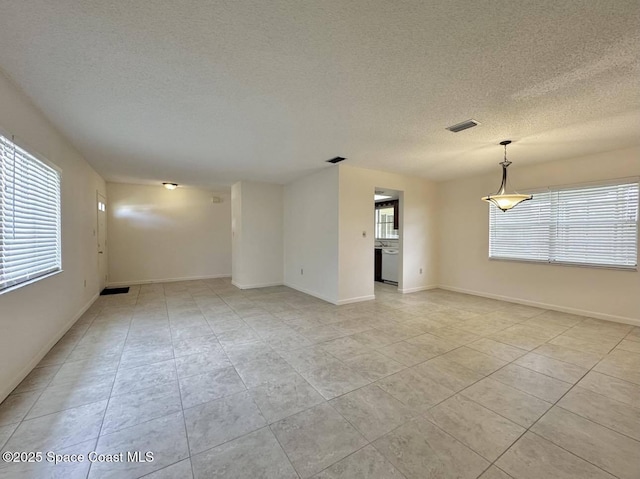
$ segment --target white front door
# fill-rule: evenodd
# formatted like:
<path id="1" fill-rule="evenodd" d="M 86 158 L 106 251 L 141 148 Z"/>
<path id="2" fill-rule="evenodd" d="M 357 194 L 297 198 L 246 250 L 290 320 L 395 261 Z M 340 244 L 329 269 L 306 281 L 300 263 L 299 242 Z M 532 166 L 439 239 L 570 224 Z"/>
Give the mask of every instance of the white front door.
<path id="1" fill-rule="evenodd" d="M 106 198 L 98 192 L 97 195 L 97 246 L 99 285 L 100 292 L 106 287 L 107 274 L 106 253 Z"/>

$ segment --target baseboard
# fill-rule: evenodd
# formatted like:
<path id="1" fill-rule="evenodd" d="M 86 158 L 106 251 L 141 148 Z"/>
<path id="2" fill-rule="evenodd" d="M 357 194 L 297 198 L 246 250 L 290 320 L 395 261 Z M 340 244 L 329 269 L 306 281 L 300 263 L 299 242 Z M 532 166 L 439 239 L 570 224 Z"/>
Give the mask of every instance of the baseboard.
<path id="1" fill-rule="evenodd" d="M 340 300 L 333 304 L 339 305 L 343 305 L 360 302 L 373 300 L 375 299 L 375 295 L 370 295 L 366 296 L 356 297 Z"/>
<path id="2" fill-rule="evenodd" d="M 636 326 L 640 326 L 640 320 L 633 318 L 608 314 L 551 304 L 511 297 L 481 292 L 445 285 L 439 285 L 438 288 L 455 292 L 493 299 L 545 309 L 583 316 L 610 321 L 628 324 Z"/>
<path id="3" fill-rule="evenodd" d="M 177 278 L 147 279 L 143 280 L 120 281 L 116 282 L 108 282 L 106 287 L 115 287 L 145 284 L 163 283 L 174 282 L 186 281 L 203 280 L 209 279 L 230 278 L 232 274 L 228 273 L 229 274 L 225 274 L 202 276 L 183 277 Z"/>
<path id="4" fill-rule="evenodd" d="M 4 390 L 0 391 L 0 403 L 11 393 L 38 364 L 53 347 L 94 303 L 100 295 L 96 293 L 80 310 L 72 319 L 65 324 L 58 334 L 55 335 L 38 353 L 20 372 L 9 384 Z"/>
<path id="5" fill-rule="evenodd" d="M 286 282 L 283 283 L 283 285 L 295 290 L 314 297 L 335 305 L 337 304 L 337 300 L 331 299 L 328 298 L 311 291 L 307 290 L 304 289 Z"/>
<path id="6" fill-rule="evenodd" d="M 399 292 L 405 294 L 411 293 L 428 290 L 435 289 L 439 287 L 438 285 L 427 285 L 425 286 L 421 286 L 412 288 L 398 289 Z"/>
<path id="7" fill-rule="evenodd" d="M 266 287 L 279 286 L 283 285 L 283 282 L 279 282 L 265 283 L 258 284 L 242 285 L 233 280 L 232 279 L 231 284 L 242 290 L 249 289 L 264 288 Z"/>

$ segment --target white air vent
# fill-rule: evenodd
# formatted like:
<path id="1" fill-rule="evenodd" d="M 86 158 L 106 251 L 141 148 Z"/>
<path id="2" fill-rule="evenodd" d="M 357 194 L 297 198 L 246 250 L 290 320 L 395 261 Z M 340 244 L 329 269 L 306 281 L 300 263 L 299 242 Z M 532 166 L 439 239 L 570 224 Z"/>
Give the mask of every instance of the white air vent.
<path id="1" fill-rule="evenodd" d="M 477 120 L 470 119 L 469 120 L 456 124 L 446 128 L 448 130 L 456 133 L 476 126 L 480 124 Z"/>

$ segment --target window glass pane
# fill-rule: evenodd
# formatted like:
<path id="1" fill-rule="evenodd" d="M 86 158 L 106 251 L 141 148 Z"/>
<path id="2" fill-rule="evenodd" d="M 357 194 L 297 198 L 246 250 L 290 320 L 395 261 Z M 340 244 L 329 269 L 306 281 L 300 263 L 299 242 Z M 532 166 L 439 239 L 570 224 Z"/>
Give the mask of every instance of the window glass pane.
<path id="1" fill-rule="evenodd" d="M 394 230 L 394 207 L 388 207 L 386 208 L 376 208 L 375 213 L 375 239 L 398 239 L 399 237 L 397 230 Z"/>
<path id="2" fill-rule="evenodd" d="M 491 204 L 490 211 L 490 223 L 489 254 L 490 258 L 517 259 L 558 263 L 600 266 L 637 267 L 638 199 L 638 182 L 623 184 L 561 189 L 535 194 L 533 200 L 519 205 L 512 210 L 503 213 Z"/>
<path id="3" fill-rule="evenodd" d="M 60 218 L 60 173 L 42 162 L 7 138 L 0 135 L 0 290 L 61 269 Z"/>

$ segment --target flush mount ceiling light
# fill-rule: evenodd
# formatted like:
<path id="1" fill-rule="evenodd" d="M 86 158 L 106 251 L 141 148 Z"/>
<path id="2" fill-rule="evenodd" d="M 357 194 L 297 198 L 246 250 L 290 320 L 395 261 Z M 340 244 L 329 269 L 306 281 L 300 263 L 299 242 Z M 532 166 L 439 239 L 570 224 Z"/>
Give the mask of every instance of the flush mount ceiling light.
<path id="1" fill-rule="evenodd" d="M 473 119 L 470 119 L 465 121 L 451 126 L 445 129 L 451 132 L 456 133 L 467 129 L 472 128 L 480 124 L 479 122 Z"/>
<path id="2" fill-rule="evenodd" d="M 178 186 L 179 185 L 175 183 L 171 183 L 165 182 L 163 183 L 162 183 L 165 188 L 169 190 L 175 190 Z"/>
<path id="3" fill-rule="evenodd" d="M 504 211 L 510 210 L 520 203 L 524 201 L 532 199 L 532 195 L 517 194 L 517 192 L 511 193 L 506 193 L 507 179 L 507 168 L 512 162 L 507 160 L 506 152 L 507 146 L 512 142 L 509 140 L 505 140 L 499 144 L 504 146 L 504 160 L 500 164 L 502 167 L 502 182 L 500 188 L 496 194 L 483 197 L 482 200 L 492 203 L 501 210 Z"/>

